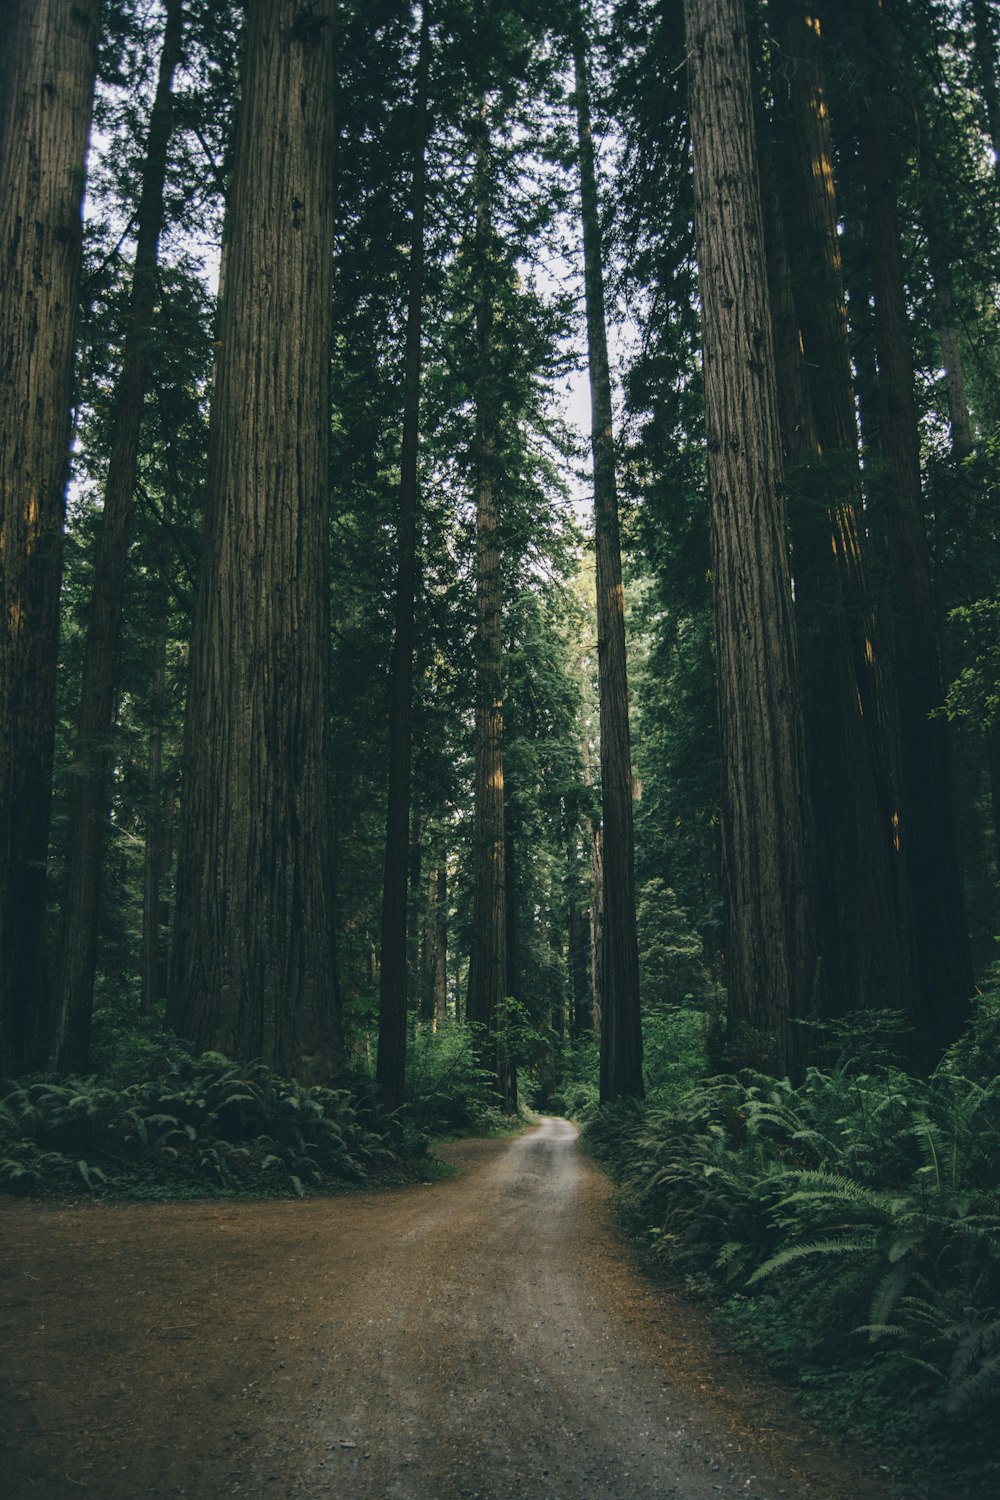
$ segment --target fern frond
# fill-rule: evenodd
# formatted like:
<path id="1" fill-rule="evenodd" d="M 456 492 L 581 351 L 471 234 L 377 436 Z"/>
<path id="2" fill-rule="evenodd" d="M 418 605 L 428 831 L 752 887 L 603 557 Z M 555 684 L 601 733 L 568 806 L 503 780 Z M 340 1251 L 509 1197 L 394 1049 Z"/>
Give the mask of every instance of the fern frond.
<path id="1" fill-rule="evenodd" d="M 753 1285 L 788 1265 L 809 1256 L 822 1255 L 842 1255 L 871 1253 L 874 1248 L 871 1240 L 846 1239 L 818 1240 L 800 1243 L 786 1248 L 758 1267 L 748 1280 L 748 1285 Z"/>

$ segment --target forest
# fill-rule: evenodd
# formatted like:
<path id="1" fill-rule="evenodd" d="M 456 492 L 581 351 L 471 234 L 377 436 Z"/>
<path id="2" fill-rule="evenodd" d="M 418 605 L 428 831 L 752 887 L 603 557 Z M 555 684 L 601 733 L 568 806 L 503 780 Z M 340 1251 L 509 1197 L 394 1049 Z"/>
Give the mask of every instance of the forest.
<path id="1" fill-rule="evenodd" d="M 816 1403 L 908 1444 L 931 1437 L 985 1472 L 975 1418 L 994 1410 L 1000 1382 L 1000 9 L 994 0 L 80 0 L 10 0 L 0 14 L 0 1184 L 7 1193 L 145 1196 L 317 1192 L 344 1182 L 403 1180 L 445 1134 L 513 1130 L 534 1114 L 571 1117 L 616 1181 L 620 1217 L 650 1268 L 708 1298 Z"/>

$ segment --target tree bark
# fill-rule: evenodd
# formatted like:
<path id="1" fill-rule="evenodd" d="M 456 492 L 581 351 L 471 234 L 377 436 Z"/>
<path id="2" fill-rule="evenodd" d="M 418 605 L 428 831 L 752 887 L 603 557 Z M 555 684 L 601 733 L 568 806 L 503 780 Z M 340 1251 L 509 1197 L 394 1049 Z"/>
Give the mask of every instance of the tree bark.
<path id="1" fill-rule="evenodd" d="M 447 1021 L 447 955 L 448 933 L 448 891 L 446 867 L 443 856 L 436 873 L 437 888 L 434 903 L 434 924 L 433 947 L 434 955 L 433 984 L 433 1011 L 435 1028 Z"/>
<path id="2" fill-rule="evenodd" d="M 417 591 L 417 512 L 421 494 L 417 460 L 420 441 L 420 366 L 424 263 L 424 203 L 427 187 L 427 73 L 430 67 L 430 5 L 424 0 L 414 100 L 414 172 L 411 190 L 411 225 L 409 229 L 409 294 L 406 309 L 406 351 L 403 372 L 403 441 L 399 464 L 399 530 L 396 543 L 396 618 L 390 674 L 390 708 L 388 712 L 388 805 L 385 817 L 385 875 L 382 884 L 382 966 L 379 972 L 378 1083 L 385 1109 L 399 1109 L 406 1086 L 406 875 L 409 869 L 409 779 L 414 691 L 414 602 Z"/>
<path id="3" fill-rule="evenodd" d="M 783 444 L 791 482 L 789 503 L 804 722 L 815 838 L 823 986 L 817 999 L 825 1016 L 855 1009 L 898 1008 L 906 1002 L 907 953 L 900 941 L 891 754 L 879 644 L 865 549 L 858 442 L 820 29 L 814 8 L 804 0 L 769 0 L 777 49 L 774 73 L 776 161 L 774 192 L 765 196 L 771 296 Z M 795 245 L 794 274 L 785 245 Z"/>
<path id="4" fill-rule="evenodd" d="M 990 0 L 971 0 L 976 65 L 986 116 L 986 124 L 994 157 L 993 168 L 996 187 L 1000 195 L 1000 86 L 998 82 L 997 38 Z"/>
<path id="5" fill-rule="evenodd" d="M 97 949 L 103 850 L 107 828 L 124 592 L 127 570 L 129 531 L 136 480 L 143 410 L 149 375 L 149 346 L 157 295 L 158 244 L 164 217 L 164 186 L 173 115 L 172 78 L 181 54 L 183 21 L 181 0 L 167 0 L 157 87 L 150 118 L 137 214 L 137 241 L 123 362 L 114 397 L 114 425 L 84 650 L 71 791 L 66 884 L 63 907 L 59 1015 L 52 1050 L 52 1066 L 60 1072 L 84 1072 L 87 1065 Z"/>
<path id="6" fill-rule="evenodd" d="M 191 657 L 170 1022 L 195 1044 L 243 1059 L 261 1058 L 281 1073 L 323 1079 L 337 1071 L 343 1057 L 334 986 L 329 739 L 329 364 L 332 324 L 331 282 L 334 43 L 334 0 L 304 8 L 298 0 L 250 0 L 247 10 L 242 102 L 228 229 L 227 263 L 209 441 L 205 550 Z"/>
<path id="7" fill-rule="evenodd" d="M 875 329 L 882 444 L 891 478 L 884 502 L 889 584 L 894 630 L 894 680 L 898 718 L 901 789 L 897 834 L 908 880 L 919 999 L 915 1040 L 916 1062 L 930 1069 L 963 1026 L 973 985 L 956 829 L 952 767 L 947 724 L 930 716 L 943 699 L 929 556 L 922 510 L 919 437 L 895 186 L 888 158 L 883 96 L 885 57 L 880 0 L 855 0 L 864 52 L 865 88 L 859 102 L 859 140 L 867 196 L 869 243 L 875 306 Z"/>
<path id="8" fill-rule="evenodd" d="M 0 62 L 0 571 L 0 1031 L 0 1075 L 8 1076 L 43 1064 L 48 1049 L 50 1022 L 44 970 L 45 878 L 51 797 L 63 521 L 70 446 L 72 389 L 81 257 L 84 165 L 92 108 L 100 7 L 96 0 L 16 0 L 5 17 L 3 58 Z"/>
<path id="9" fill-rule="evenodd" d="M 166 992 L 166 970 L 163 935 L 162 882 L 169 869 L 171 848 L 170 829 L 172 808 L 163 784 L 163 752 L 166 681 L 166 612 L 158 630 L 155 647 L 152 720 L 149 731 L 147 753 L 147 803 L 143 877 L 143 901 L 140 1018 L 149 1024 Z"/>
<path id="10" fill-rule="evenodd" d="M 595 1041 L 599 1044 L 601 1039 L 604 986 L 603 972 L 605 948 L 603 939 L 605 886 L 603 866 L 603 836 L 599 820 L 593 817 L 588 820 L 590 855 L 590 896 L 589 917 L 591 972 L 591 1024 Z"/>
<path id="11" fill-rule="evenodd" d="M 626 645 L 610 375 L 608 358 L 599 206 L 591 125 L 588 67 L 582 0 L 577 0 L 573 14 L 573 45 L 591 409 L 591 438 L 593 459 L 603 852 L 603 891 L 600 1095 L 602 1102 L 643 1095 L 642 1042 L 635 907 L 634 848 Z"/>
<path id="12" fill-rule="evenodd" d="M 581 894 L 580 855 L 575 837 L 569 844 L 567 851 L 566 880 L 567 901 L 566 922 L 567 969 L 570 998 L 569 1032 L 572 1040 L 578 1043 L 592 1028 L 593 1007 L 589 973 L 588 930 L 587 917 Z"/>
<path id="13" fill-rule="evenodd" d="M 782 1072 L 794 1066 L 797 1048 L 790 1023 L 808 1013 L 816 983 L 815 886 L 808 850 L 809 821 L 769 305 L 766 288 L 752 88 L 741 0 L 685 0 L 697 237 L 703 310 L 703 345 L 723 779 L 721 807 L 724 889 L 728 922 L 727 965 L 729 1039 L 734 1061 Z"/>
<path id="14" fill-rule="evenodd" d="M 414 104 L 413 134 L 414 152 L 411 197 L 410 262 L 403 395 L 403 425 L 400 476 L 395 622 L 390 682 L 389 775 L 381 938 L 380 1007 L 377 1078 L 384 1106 L 391 1111 L 402 1105 L 405 1089 L 407 990 L 407 891 L 412 723 L 413 668 L 419 490 L 418 462 L 426 178 L 427 99 L 430 45 L 428 0 L 423 3 Z"/>
<path id="15" fill-rule="evenodd" d="M 477 131 L 473 192 L 476 206 L 475 254 L 476 258 L 478 375 L 475 394 L 476 516 L 476 664 L 473 927 L 466 1020 L 480 1027 L 483 1062 L 495 1073 L 497 1092 L 505 1109 L 516 1105 L 516 1077 L 504 1055 L 499 1035 L 507 992 L 506 901 L 503 747 L 504 717 L 501 554 L 497 474 L 498 398 L 494 353 L 493 235 L 487 112 L 484 102 Z"/>

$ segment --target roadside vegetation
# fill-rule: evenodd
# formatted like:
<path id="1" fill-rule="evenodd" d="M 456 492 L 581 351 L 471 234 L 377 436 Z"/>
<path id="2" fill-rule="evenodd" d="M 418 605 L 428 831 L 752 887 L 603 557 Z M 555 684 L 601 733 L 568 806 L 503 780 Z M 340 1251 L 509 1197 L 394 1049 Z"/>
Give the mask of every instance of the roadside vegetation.
<path id="1" fill-rule="evenodd" d="M 904 1030 L 897 1015 L 855 1017 L 823 1028 L 829 1063 L 810 1067 L 799 1085 L 755 1071 L 707 1076 L 696 1056 L 683 1086 L 676 1059 L 660 1074 L 651 1068 L 648 1102 L 600 1108 L 592 1085 L 580 1076 L 566 1082 L 566 1104 L 578 1114 L 587 1146 L 616 1178 L 618 1215 L 649 1271 L 712 1303 L 748 1347 L 765 1355 L 775 1372 L 799 1385 L 807 1411 L 948 1472 L 954 1494 L 994 1493 L 1000 1470 L 995 1448 L 995 1417 L 1000 1390 L 1000 994 L 982 997 L 972 1024 L 930 1077 L 913 1076 L 897 1061 Z M 663 1056 L 669 1055 L 668 1036 L 683 1040 L 695 1018 L 681 1010 L 650 1027 Z"/>
<path id="2" fill-rule="evenodd" d="M 32 1075 L 9 1085 L 0 1098 L 0 1191 L 23 1195 L 64 1197 L 81 1193 L 106 1198 L 171 1198 L 299 1195 L 342 1190 L 347 1185 L 391 1185 L 434 1175 L 440 1166 L 427 1155 L 432 1140 L 446 1137 L 495 1134 L 523 1128 L 524 1114 L 505 1114 L 497 1105 L 490 1072 L 479 1065 L 471 1029 L 447 1023 L 438 1028 L 416 1024 L 411 1028 L 408 1099 L 400 1111 L 388 1115 L 377 1106 L 377 1091 L 371 1075 L 360 1068 L 339 1087 L 306 1086 L 281 1076 L 260 1063 L 239 1064 L 214 1051 L 197 1054 L 168 1032 L 149 1033 L 99 1026 L 93 1073 L 82 1076 Z"/>

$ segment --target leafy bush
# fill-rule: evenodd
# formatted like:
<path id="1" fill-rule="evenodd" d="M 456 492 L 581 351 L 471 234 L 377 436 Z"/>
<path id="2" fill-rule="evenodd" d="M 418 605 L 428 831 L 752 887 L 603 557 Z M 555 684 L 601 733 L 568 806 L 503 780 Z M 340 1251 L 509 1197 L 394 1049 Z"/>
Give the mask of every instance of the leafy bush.
<path id="1" fill-rule="evenodd" d="M 642 995 L 647 1005 L 655 1009 L 680 1007 L 693 1000 L 711 995 L 715 989 L 706 965 L 702 941 L 672 889 L 655 876 L 643 883 L 637 894 L 637 927 Z"/>
<path id="2" fill-rule="evenodd" d="M 27 1079 L 10 1088 L 0 1101 L 0 1188 L 15 1192 L 61 1192 L 80 1187 L 132 1196 L 233 1192 L 278 1193 L 362 1181 L 399 1163 L 367 1104 L 349 1090 L 304 1086 L 275 1074 L 261 1064 L 237 1064 L 214 1052 L 193 1058 L 178 1043 L 159 1042 L 159 1073 L 130 1082 L 123 1079 L 124 1061 L 111 1081 L 95 1076 Z M 136 1045 L 132 1064 L 148 1064 L 151 1055 Z"/>
<path id="3" fill-rule="evenodd" d="M 826 1399 L 832 1376 L 866 1408 L 873 1431 L 893 1411 L 897 1426 L 966 1433 L 997 1404 L 1000 1387 L 1000 1090 L 995 1060 L 996 1007 L 984 1006 L 974 1031 L 953 1049 L 932 1079 L 915 1078 L 849 1045 L 839 1068 L 811 1070 L 801 1086 L 755 1073 L 707 1080 L 668 1108 L 601 1111 L 585 1128 L 585 1139 L 616 1171 L 621 1216 L 653 1267 L 716 1289 L 737 1321 Z M 962 1061 L 974 1061 L 977 1079 L 957 1071 Z"/>
<path id="4" fill-rule="evenodd" d="M 695 1083 L 704 1078 L 706 1071 L 706 1016 L 703 1011 L 689 1007 L 674 1007 L 646 1013 L 643 1018 L 643 1043 L 644 1069 L 647 1098 L 654 1107 L 667 1108 L 681 1099 Z"/>
<path id="5" fill-rule="evenodd" d="M 473 1031 L 467 1026 L 449 1020 L 432 1025 L 418 1022 L 408 1043 L 406 1082 L 407 1122 L 411 1130 L 426 1137 L 437 1137 L 474 1132 L 485 1133 L 499 1128 L 504 1120 L 498 1107 L 490 1072 L 481 1067 L 476 1054 Z"/>
<path id="6" fill-rule="evenodd" d="M 648 1103 L 664 1109 L 680 1099 L 706 1074 L 705 1046 L 706 1018 L 704 1012 L 692 1007 L 666 1007 L 645 1012 L 642 1019 L 645 1087 Z M 589 1036 L 562 1047 L 556 1059 L 557 1083 L 545 1100 L 545 1109 L 551 1113 L 562 1114 L 584 1125 L 592 1119 L 599 1104 L 599 1052 L 595 1040 Z"/>
<path id="7" fill-rule="evenodd" d="M 598 1107 L 599 1095 L 599 1057 L 597 1045 L 592 1036 L 584 1036 L 573 1042 L 564 1043 L 559 1047 L 555 1057 L 555 1082 L 543 1102 L 546 1113 L 565 1116 L 581 1122 L 589 1118 Z"/>

